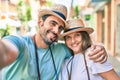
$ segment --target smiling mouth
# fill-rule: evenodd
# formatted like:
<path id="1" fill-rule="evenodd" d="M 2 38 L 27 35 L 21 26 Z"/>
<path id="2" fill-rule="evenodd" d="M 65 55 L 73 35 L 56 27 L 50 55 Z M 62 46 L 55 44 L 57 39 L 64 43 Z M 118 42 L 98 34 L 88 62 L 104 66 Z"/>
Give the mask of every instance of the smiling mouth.
<path id="1" fill-rule="evenodd" d="M 49 39 L 53 42 L 57 42 L 58 41 L 58 37 L 56 36 L 52 38 Z"/>
<path id="2" fill-rule="evenodd" d="M 50 37 L 51 42 L 57 42 L 58 40 L 58 36 L 55 32 L 48 30 L 50 31 L 47 31 L 48 34 L 49 32 L 51 36 Z"/>

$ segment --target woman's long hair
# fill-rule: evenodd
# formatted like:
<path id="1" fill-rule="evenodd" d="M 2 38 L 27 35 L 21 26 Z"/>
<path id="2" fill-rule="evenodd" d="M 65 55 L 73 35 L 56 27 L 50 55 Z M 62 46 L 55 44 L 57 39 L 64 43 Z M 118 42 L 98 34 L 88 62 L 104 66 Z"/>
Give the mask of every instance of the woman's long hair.
<path id="1" fill-rule="evenodd" d="M 82 37 L 82 41 L 81 50 L 82 52 L 86 52 L 84 51 L 88 49 L 87 48 L 91 47 L 92 41 L 89 34 L 85 31 L 80 31 Z"/>

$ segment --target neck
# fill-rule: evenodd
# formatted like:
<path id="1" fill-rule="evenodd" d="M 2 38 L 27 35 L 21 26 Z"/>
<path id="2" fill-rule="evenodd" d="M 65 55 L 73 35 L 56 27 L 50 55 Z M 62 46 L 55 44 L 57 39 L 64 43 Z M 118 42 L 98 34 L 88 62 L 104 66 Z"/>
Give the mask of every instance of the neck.
<path id="1" fill-rule="evenodd" d="M 44 42 L 39 33 L 36 33 L 34 37 L 35 39 L 34 38 L 36 46 L 39 48 L 48 48 L 48 45 Z"/>

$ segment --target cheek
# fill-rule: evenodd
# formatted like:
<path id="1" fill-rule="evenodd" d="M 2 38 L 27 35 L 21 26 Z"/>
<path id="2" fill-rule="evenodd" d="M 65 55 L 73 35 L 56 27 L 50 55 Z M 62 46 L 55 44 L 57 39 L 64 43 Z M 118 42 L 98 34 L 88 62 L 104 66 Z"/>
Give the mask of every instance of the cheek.
<path id="1" fill-rule="evenodd" d="M 70 48 L 70 43 L 71 42 L 67 41 L 65 42 L 68 47 Z"/>
<path id="2" fill-rule="evenodd" d="M 46 29 L 44 27 L 40 27 L 39 29 L 39 33 L 42 35 L 45 35 L 46 33 Z"/>
<path id="3" fill-rule="evenodd" d="M 78 40 L 76 41 L 81 42 L 82 41 L 82 37 L 80 37 L 76 39 Z"/>

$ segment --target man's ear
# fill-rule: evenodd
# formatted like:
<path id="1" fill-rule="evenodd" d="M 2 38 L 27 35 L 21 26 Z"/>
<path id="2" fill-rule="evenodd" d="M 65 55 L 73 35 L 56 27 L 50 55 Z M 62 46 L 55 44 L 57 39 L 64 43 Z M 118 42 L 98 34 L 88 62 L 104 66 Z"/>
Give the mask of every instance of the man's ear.
<path id="1" fill-rule="evenodd" d="M 38 22 L 38 28 L 40 28 L 43 24 L 43 20 L 41 18 Z"/>

